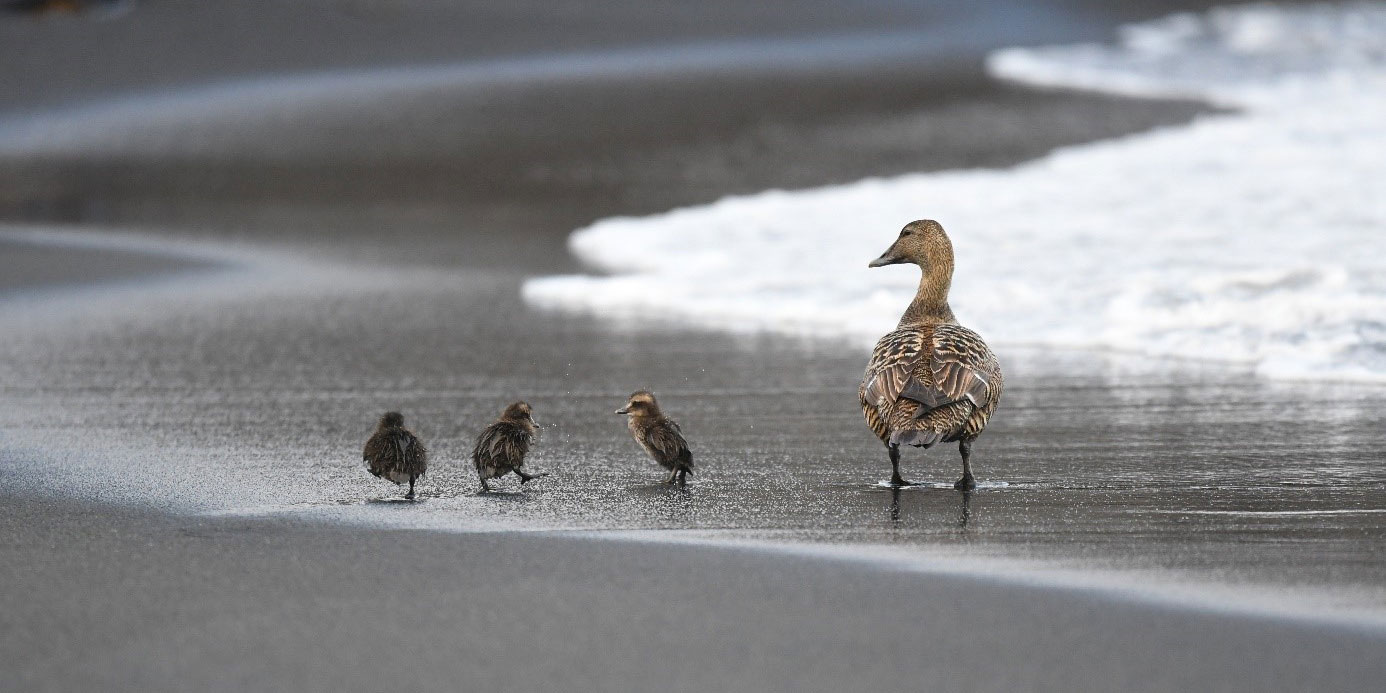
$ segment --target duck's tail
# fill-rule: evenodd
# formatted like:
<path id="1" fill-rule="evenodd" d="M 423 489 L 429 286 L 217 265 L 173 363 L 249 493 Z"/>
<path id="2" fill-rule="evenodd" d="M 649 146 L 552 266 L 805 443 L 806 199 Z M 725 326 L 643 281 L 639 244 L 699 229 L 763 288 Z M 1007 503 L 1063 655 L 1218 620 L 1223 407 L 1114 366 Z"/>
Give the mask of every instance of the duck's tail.
<path id="1" fill-rule="evenodd" d="M 943 435 L 935 431 L 928 430 L 912 429 L 914 430 L 892 431 L 888 441 L 892 445 L 904 445 L 928 448 L 940 441 Z"/>
<path id="2" fill-rule="evenodd" d="M 937 443 L 955 440 L 958 432 L 962 430 L 975 407 L 969 400 L 959 400 L 935 408 L 917 412 L 910 420 L 898 424 L 891 429 L 888 442 L 893 445 L 907 445 L 927 448 Z"/>

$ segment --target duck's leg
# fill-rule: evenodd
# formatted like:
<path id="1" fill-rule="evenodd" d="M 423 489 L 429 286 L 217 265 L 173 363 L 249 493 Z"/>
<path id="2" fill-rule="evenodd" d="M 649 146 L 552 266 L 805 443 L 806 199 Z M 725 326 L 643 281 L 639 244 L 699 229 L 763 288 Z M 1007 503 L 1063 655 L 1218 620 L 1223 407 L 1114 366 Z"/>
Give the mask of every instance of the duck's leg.
<path id="1" fill-rule="evenodd" d="M 670 475 L 665 479 L 663 483 L 668 484 L 675 484 L 678 472 L 677 468 L 670 470 Z"/>
<path id="2" fill-rule="evenodd" d="M 483 492 L 489 493 L 491 490 L 485 478 L 480 478 L 480 482 Z"/>
<path id="3" fill-rule="evenodd" d="M 415 476 L 410 474 L 409 482 L 410 486 L 408 491 L 404 498 L 407 500 L 413 500 L 415 496 Z"/>
<path id="4" fill-rule="evenodd" d="M 954 484 L 955 489 L 966 491 L 972 490 L 977 486 L 970 468 L 971 439 L 963 439 L 959 441 L 959 451 L 962 459 L 963 469 L 963 477 Z"/>
<path id="5" fill-rule="evenodd" d="M 678 469 L 678 484 L 681 486 L 687 485 L 686 484 L 687 469 Z"/>
<path id="6" fill-rule="evenodd" d="M 891 481 L 891 485 L 896 487 L 913 485 L 901 476 L 899 468 L 900 456 L 898 444 L 887 444 L 889 455 L 892 465 L 893 472 Z"/>

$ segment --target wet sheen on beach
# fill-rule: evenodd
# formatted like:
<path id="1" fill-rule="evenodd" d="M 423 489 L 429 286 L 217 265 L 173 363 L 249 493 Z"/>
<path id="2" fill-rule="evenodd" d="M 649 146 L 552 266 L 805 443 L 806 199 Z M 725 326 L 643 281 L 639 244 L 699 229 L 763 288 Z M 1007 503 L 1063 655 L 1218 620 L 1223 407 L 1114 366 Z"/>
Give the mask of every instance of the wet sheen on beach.
<path id="1" fill-rule="evenodd" d="M 22 448 L 67 430 L 76 459 L 91 435 L 105 436 L 105 451 L 63 482 L 63 492 L 219 514 L 282 514 L 377 525 L 459 530 L 684 530 L 676 537 L 905 547 L 928 566 L 939 557 L 1038 560 L 1052 570 L 1114 572 L 1101 582 L 1205 583 L 1238 588 L 1240 601 L 1273 603 L 1272 587 L 1291 590 L 1297 610 L 1381 615 L 1386 483 L 1370 440 L 1381 426 L 1386 395 L 1374 387 L 1264 383 L 1227 365 L 1136 359 L 1092 352 L 1005 351 L 1009 387 L 1000 413 L 973 449 L 979 489 L 966 495 L 951 489 L 959 469 L 955 446 L 904 450 L 902 470 L 922 486 L 891 491 L 884 451 L 865 428 L 854 400 L 865 353 L 847 346 L 763 336 L 723 336 L 605 323 L 527 308 L 517 297 L 514 281 L 456 272 L 339 293 L 330 280 L 315 288 L 293 283 L 273 300 L 214 298 L 215 312 L 199 306 L 91 329 L 57 355 L 40 349 L 44 339 L 12 341 L 6 360 L 8 428 Z M 474 432 L 513 393 L 525 393 L 545 425 L 528 463 L 552 474 L 529 484 L 498 482 L 495 494 L 481 495 L 469 457 Z M 700 465 L 686 487 L 669 487 L 611 412 L 635 384 L 659 391 L 666 412 L 678 418 Z M 432 462 L 414 504 L 398 505 L 395 486 L 369 478 L 358 463 L 360 445 L 382 406 L 399 408 L 429 445 Z M 111 406 L 111 373 L 143 375 L 120 386 L 131 406 Z M 58 491 L 36 473 L 12 482 L 36 492 Z M 370 330 L 382 315 L 395 316 L 394 334 Z M 332 359 L 287 359 L 285 353 L 332 353 Z M 144 448 L 148 440 L 167 441 L 156 454 Z M 436 316 L 470 315 L 463 325 Z"/>

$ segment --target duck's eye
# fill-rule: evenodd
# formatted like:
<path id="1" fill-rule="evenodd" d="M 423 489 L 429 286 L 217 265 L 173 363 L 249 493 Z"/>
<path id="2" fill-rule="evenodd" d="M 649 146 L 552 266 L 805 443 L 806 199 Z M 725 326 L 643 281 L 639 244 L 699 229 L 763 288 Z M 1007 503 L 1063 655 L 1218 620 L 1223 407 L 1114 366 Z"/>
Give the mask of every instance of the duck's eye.
<path id="1" fill-rule="evenodd" d="M 902 231 L 900 235 L 903 237 L 911 235 L 911 231 Z"/>

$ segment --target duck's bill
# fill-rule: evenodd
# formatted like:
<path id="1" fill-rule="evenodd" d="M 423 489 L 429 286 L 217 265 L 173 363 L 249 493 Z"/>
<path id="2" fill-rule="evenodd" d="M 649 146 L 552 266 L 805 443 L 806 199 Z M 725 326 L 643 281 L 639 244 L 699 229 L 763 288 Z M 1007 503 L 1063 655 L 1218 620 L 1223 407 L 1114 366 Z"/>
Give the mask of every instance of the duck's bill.
<path id="1" fill-rule="evenodd" d="M 629 412 L 628 408 L 623 408 L 615 411 L 614 413 L 620 415 L 626 414 Z"/>
<path id="2" fill-rule="evenodd" d="M 889 252 L 870 262 L 868 266 L 869 268 L 873 268 L 902 263 L 903 259 L 891 256 Z"/>

